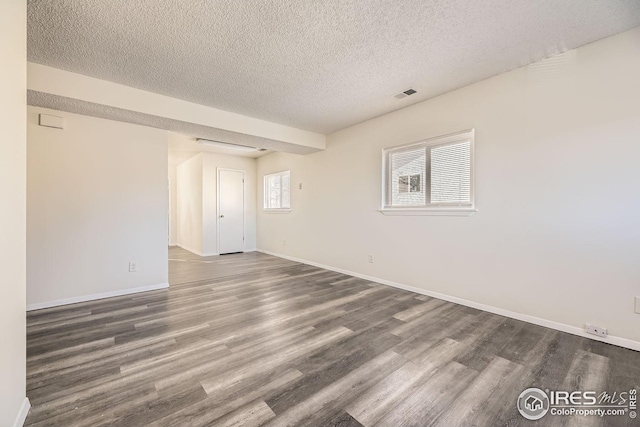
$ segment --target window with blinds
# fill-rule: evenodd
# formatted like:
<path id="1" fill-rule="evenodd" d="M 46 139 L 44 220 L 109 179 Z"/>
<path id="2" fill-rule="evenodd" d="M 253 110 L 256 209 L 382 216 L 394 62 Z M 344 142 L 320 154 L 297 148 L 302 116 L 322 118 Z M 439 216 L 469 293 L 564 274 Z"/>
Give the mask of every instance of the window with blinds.
<path id="1" fill-rule="evenodd" d="M 444 136 L 406 145 L 394 147 L 383 150 L 384 180 L 383 209 L 402 209 L 437 210 L 473 208 L 473 158 L 474 130 Z"/>
<path id="2" fill-rule="evenodd" d="M 264 184 L 263 188 L 264 194 L 264 210 L 286 210 L 290 209 L 290 171 L 283 171 L 264 176 Z"/>

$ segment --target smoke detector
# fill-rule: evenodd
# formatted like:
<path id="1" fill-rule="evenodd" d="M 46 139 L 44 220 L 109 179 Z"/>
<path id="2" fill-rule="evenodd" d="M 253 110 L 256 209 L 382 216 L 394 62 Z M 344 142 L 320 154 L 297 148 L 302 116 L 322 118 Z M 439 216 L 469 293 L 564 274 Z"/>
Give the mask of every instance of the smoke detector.
<path id="1" fill-rule="evenodd" d="M 408 89 L 393 96 L 397 99 L 399 100 L 407 97 L 416 93 L 418 92 L 412 88 Z"/>

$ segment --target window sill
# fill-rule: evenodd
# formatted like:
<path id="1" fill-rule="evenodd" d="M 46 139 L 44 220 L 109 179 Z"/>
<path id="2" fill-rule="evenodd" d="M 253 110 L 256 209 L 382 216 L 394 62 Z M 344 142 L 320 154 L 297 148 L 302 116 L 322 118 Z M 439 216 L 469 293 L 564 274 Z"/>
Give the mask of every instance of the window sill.
<path id="1" fill-rule="evenodd" d="M 264 214 L 265 213 L 274 214 L 287 214 L 291 212 L 291 209 L 263 209 Z"/>
<path id="2" fill-rule="evenodd" d="M 460 216 L 467 217 L 478 211 L 474 208 L 430 208 L 426 209 L 420 208 L 385 208 L 378 211 L 384 215 L 395 216 Z"/>

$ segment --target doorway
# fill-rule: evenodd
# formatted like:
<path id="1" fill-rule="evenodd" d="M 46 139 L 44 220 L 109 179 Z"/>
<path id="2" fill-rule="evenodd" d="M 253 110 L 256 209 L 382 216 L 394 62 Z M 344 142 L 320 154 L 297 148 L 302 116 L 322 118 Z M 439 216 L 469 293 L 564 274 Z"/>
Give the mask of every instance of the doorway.
<path id="1" fill-rule="evenodd" d="M 240 170 L 226 169 L 218 168 L 217 215 L 218 247 L 218 252 L 220 255 L 232 253 L 243 252 L 245 248 L 244 245 L 244 171 Z"/>

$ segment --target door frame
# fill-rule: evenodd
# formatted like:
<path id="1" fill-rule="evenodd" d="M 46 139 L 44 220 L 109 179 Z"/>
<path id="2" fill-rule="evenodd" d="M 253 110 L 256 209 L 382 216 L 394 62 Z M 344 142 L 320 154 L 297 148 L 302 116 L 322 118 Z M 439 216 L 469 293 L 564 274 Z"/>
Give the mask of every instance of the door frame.
<path id="1" fill-rule="evenodd" d="M 246 192 L 245 171 L 240 169 L 224 168 L 216 167 L 216 234 L 217 252 L 220 256 L 220 173 L 223 171 L 238 172 L 242 173 L 243 185 L 243 238 L 242 253 L 246 252 Z"/>
<path id="2" fill-rule="evenodd" d="M 175 215 L 175 212 L 172 212 L 172 185 L 171 177 L 169 175 L 168 180 L 168 197 L 169 201 L 168 210 L 168 247 L 172 246 L 172 243 L 176 243 L 171 241 L 172 230 L 172 226 L 171 224 L 173 219 L 173 215 Z"/>

